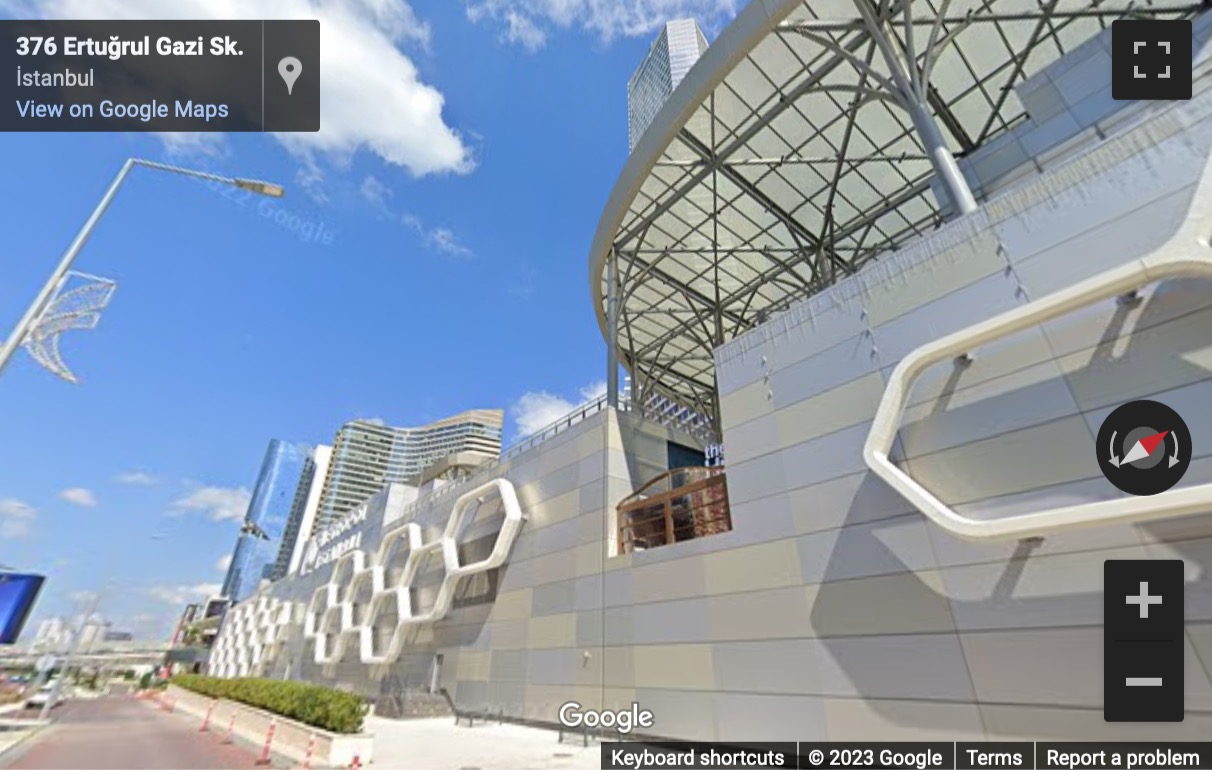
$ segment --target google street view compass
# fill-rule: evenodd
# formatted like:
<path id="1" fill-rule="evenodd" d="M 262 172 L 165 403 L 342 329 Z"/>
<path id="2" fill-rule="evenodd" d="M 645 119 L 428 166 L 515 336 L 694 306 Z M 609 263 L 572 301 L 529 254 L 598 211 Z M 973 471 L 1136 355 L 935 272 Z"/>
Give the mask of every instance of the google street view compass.
<path id="1" fill-rule="evenodd" d="M 1114 410 L 1102 423 L 1096 441 L 1096 449 L 1101 470 L 1108 480 L 1119 489 L 1132 495 L 1145 496 L 1158 494 L 1172 488 L 1184 475 L 1190 462 L 1192 446 L 1189 430 L 1179 415 L 1170 407 L 1155 401 L 1139 400 L 1127 403 Z"/>

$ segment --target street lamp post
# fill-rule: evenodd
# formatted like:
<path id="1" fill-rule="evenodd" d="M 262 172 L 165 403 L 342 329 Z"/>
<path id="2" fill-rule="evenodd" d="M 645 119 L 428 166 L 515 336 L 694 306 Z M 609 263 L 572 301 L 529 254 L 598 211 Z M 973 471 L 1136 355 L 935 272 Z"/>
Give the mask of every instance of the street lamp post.
<path id="1" fill-rule="evenodd" d="M 44 312 L 67 275 L 73 263 L 101 217 L 107 209 L 130 171 L 137 166 L 179 174 L 208 181 L 218 182 L 272 197 L 283 197 L 284 189 L 280 186 L 265 182 L 224 176 L 131 157 L 124 164 L 106 192 L 63 256 L 59 264 L 0 350 L 0 373 L 5 368 L 9 360 Z"/>
<path id="2" fill-rule="evenodd" d="M 104 583 L 91 595 L 89 606 L 81 620 L 77 634 L 71 641 L 69 651 L 39 716 L 40 720 L 46 720 L 59 697 L 64 679 L 69 674 L 76 657 L 82 653 L 83 639 L 90 620 L 98 611 L 103 592 L 108 588 L 112 572 L 119 555 L 116 553 L 111 556 L 102 574 Z M 156 533 L 149 536 L 150 541 L 165 540 L 169 536 L 164 533 Z"/>

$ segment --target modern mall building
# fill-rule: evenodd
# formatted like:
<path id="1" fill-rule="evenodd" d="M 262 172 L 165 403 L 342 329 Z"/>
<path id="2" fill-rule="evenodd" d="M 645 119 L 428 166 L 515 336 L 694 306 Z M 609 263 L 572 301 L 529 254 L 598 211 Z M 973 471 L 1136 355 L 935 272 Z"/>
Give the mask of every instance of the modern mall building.
<path id="1" fill-rule="evenodd" d="M 608 398 L 512 449 L 465 480 L 405 495 L 395 485 L 312 539 L 304 568 L 231 611 L 209 664 L 216 674 L 302 678 L 355 689 L 377 698 L 444 687 L 459 709 L 554 724 L 560 705 L 653 711 L 653 735 L 710 740 L 1202 740 L 1212 733 L 1212 282 L 1212 93 L 1207 44 L 1212 15 L 1191 4 L 1107 2 L 767 0 L 748 4 L 680 82 L 632 152 L 603 212 L 590 255 L 590 292 L 610 357 Z M 1104 722 L 1104 561 L 1182 559 L 1185 567 L 1184 722 L 1113 724 Z M 1190 426 L 1189 468 L 1175 488 L 1146 498 L 1124 495 L 1104 477 L 1094 435 L 1113 408 L 1142 397 L 1169 404 Z M 1111 24 L 1126 17 L 1194 22 L 1193 97 L 1185 101 L 1115 101 L 1111 95 Z M 693 411 L 719 434 L 728 466 L 669 472 L 706 443 L 638 407 L 655 395 Z M 632 375 L 628 393 L 618 398 L 618 363 Z"/>

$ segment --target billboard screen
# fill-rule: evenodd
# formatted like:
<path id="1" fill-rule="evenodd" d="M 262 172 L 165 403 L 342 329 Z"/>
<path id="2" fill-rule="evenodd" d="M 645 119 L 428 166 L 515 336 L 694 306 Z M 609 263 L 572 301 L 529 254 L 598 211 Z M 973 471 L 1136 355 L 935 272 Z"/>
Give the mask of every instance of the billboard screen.
<path id="1" fill-rule="evenodd" d="M 0 644 L 11 644 L 15 643 L 28 617 L 45 579 L 42 575 L 0 572 Z"/>

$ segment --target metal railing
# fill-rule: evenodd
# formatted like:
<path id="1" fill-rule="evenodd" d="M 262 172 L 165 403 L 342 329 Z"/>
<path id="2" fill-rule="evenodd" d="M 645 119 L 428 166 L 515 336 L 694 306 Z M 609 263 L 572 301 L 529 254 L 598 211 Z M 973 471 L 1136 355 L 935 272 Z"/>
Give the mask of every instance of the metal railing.
<path id="1" fill-rule="evenodd" d="M 730 531 L 732 527 L 724 467 L 681 467 L 658 476 L 618 504 L 618 553 L 625 554 Z"/>

